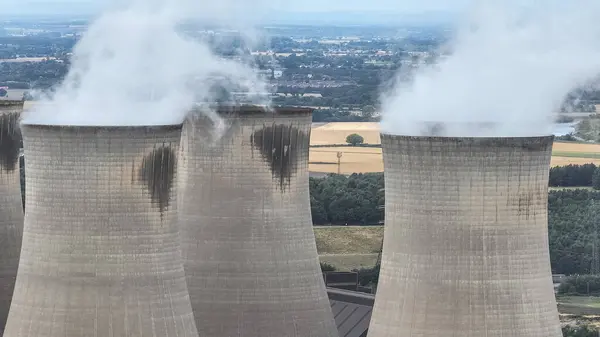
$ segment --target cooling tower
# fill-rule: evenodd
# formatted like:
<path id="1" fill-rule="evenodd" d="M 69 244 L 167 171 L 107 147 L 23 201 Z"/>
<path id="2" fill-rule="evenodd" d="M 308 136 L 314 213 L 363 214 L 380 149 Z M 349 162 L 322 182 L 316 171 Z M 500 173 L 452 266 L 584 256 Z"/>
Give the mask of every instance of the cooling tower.
<path id="1" fill-rule="evenodd" d="M 184 125 L 182 145 L 184 154 L 181 176 L 180 218 L 186 274 L 199 335 L 209 337 L 321 337 L 338 336 L 320 269 L 310 213 L 308 170 L 308 156 L 312 111 L 307 109 L 279 109 L 269 113 L 259 107 L 223 108 L 218 111 L 225 124 L 220 135 L 215 136 L 215 126 L 208 118 L 197 116 Z"/>
<path id="2" fill-rule="evenodd" d="M 553 137 L 517 138 L 469 138 L 413 137 L 382 135 L 385 171 L 385 235 L 381 270 L 373 314 L 368 337 L 441 337 L 450 336 L 473 337 L 562 337 L 551 278 L 547 226 L 547 201 L 549 168 Z"/>
<path id="3" fill-rule="evenodd" d="M 0 337 L 5 325 L 13 292 L 19 259 L 21 244 L 23 221 L 23 211 L 20 182 L 19 152 L 21 147 L 21 136 L 19 126 L 19 120 L 23 107 L 23 101 L 14 101 L 0 100 L 0 330 Z"/>
<path id="4" fill-rule="evenodd" d="M 176 177 L 176 162 L 181 126 L 133 127 L 86 127 L 23 125 L 26 164 L 26 210 L 22 249 L 15 291 L 4 337 L 178 337 L 197 336 L 186 285 L 176 220 L 176 194 L 173 187 Z"/>

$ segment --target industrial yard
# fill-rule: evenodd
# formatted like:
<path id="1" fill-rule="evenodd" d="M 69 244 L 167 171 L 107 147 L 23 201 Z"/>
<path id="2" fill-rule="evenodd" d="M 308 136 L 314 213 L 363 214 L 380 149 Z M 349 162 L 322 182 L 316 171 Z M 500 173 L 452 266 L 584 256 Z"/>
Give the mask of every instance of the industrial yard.
<path id="1" fill-rule="evenodd" d="M 365 122 L 344 122 L 337 123 L 313 124 L 311 139 L 310 163 L 309 168 L 311 172 L 336 173 L 348 174 L 355 173 L 383 172 L 383 160 L 381 148 L 336 146 L 346 144 L 346 136 L 355 133 L 361 135 L 364 139 L 365 144 L 380 144 L 380 138 L 379 123 Z M 554 142 L 551 166 L 578 165 L 589 163 L 600 164 L 600 144 Z M 341 151 L 340 165 L 338 169 L 338 155 Z M 314 147 L 330 145 L 333 147 Z"/>

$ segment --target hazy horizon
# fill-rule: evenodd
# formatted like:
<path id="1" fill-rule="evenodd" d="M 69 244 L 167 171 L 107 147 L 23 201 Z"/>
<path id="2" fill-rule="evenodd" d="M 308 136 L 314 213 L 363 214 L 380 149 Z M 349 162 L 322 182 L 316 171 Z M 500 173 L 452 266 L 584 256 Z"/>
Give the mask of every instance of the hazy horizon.
<path id="1" fill-rule="evenodd" d="M 311 24 L 389 24 L 405 22 L 409 24 L 432 23 L 445 23 L 449 21 L 453 21 L 456 15 L 463 11 L 471 0 L 457 0 L 450 4 L 443 0 L 427 0 L 416 3 L 409 0 L 375 0 L 367 2 L 363 0 L 348 0 L 344 1 L 334 0 L 319 1 L 315 0 L 305 0 L 301 4 L 295 3 L 278 6 L 276 2 L 262 21 L 266 24 L 281 24 L 285 23 L 296 24 L 300 23 Z M 117 0 L 3 0 L 4 4 L 0 18 L 53 17 L 71 18 L 76 17 L 92 17 L 101 12 Z"/>

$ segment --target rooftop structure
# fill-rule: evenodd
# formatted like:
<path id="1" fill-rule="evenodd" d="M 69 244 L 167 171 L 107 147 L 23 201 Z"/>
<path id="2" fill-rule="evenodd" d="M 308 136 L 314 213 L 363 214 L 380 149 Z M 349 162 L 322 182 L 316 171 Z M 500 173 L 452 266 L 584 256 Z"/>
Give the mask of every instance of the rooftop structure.
<path id="1" fill-rule="evenodd" d="M 133 127 L 89 127 L 22 125 L 26 163 L 26 210 L 22 249 L 14 295 L 4 337 L 131 337 L 135 336 L 198 337 L 195 326 L 186 284 L 176 223 L 177 203 L 175 190 L 177 153 L 179 148 L 181 126 Z"/>
<path id="2" fill-rule="evenodd" d="M 211 119 L 199 112 L 184 125 L 182 140 L 183 156 L 180 180 L 181 195 L 179 207 L 186 275 L 199 334 L 208 337 L 238 336 L 253 337 L 334 337 L 337 333 L 319 264 L 310 211 L 308 172 L 308 156 L 312 111 L 308 109 L 277 109 L 271 111 L 255 106 L 219 107 L 216 116 Z"/>
<path id="3" fill-rule="evenodd" d="M 375 296 L 371 294 L 362 293 L 354 291 L 350 291 L 341 289 L 327 288 L 327 290 L 338 331 L 340 337 L 366 337 L 367 335 Z"/>
<path id="4" fill-rule="evenodd" d="M 548 246 L 547 217 L 548 174 L 553 137 L 494 138 L 417 137 L 382 135 L 385 172 L 385 229 L 381 271 L 368 337 L 437 337 L 450 336 L 473 337 L 562 337 L 552 283 Z"/>

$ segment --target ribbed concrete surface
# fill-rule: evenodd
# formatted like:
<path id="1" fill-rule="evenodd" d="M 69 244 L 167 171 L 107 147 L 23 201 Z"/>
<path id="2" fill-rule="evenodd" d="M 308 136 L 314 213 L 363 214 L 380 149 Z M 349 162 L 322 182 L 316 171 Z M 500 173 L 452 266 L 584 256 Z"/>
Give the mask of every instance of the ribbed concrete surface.
<path id="1" fill-rule="evenodd" d="M 449 336 L 474 337 L 560 337 L 561 333 L 552 284 L 548 250 L 547 211 L 548 175 L 553 137 L 525 138 L 439 138 L 394 136 L 382 135 L 384 157 L 386 194 L 386 224 L 381 273 L 368 337 L 444 337 Z"/>
<path id="2" fill-rule="evenodd" d="M 182 145 L 184 153 L 181 175 L 180 219 L 181 223 L 186 273 L 199 334 L 206 337 L 321 337 L 338 336 L 320 269 L 310 214 L 308 174 L 308 150 L 312 115 L 310 110 L 280 110 L 274 115 L 266 113 L 262 109 L 246 107 L 241 109 L 222 110 L 221 114 L 229 126 L 220 140 L 211 139 L 210 133 L 214 128 L 206 118 L 200 118 L 184 125 Z"/>
<path id="3" fill-rule="evenodd" d="M 4 337 L 197 337 L 183 270 L 176 219 L 175 166 L 181 126 L 151 127 L 117 127 L 113 128 L 40 126 L 24 125 L 23 130 L 26 161 L 26 210 L 23 244 L 14 296 Z"/>
<path id="4" fill-rule="evenodd" d="M 19 157 L 19 151 L 21 147 L 21 136 L 19 126 L 19 121 L 23 106 L 23 101 L 12 101 L 0 100 L 0 337 L 4 329 L 13 293 L 21 246 L 23 222 L 23 212 L 20 182 Z"/>

